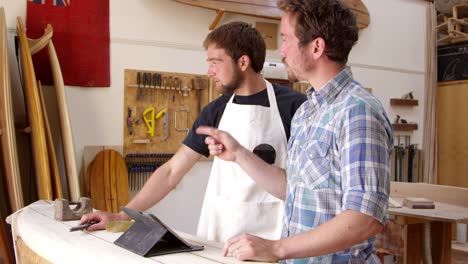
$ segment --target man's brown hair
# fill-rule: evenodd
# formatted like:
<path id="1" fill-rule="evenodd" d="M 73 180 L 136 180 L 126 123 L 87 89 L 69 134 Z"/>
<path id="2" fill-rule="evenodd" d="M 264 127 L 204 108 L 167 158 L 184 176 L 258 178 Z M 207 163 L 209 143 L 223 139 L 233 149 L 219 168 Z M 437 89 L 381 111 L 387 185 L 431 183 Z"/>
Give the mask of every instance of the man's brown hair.
<path id="1" fill-rule="evenodd" d="M 280 9 L 291 14 L 296 20 L 295 30 L 295 34 L 299 40 L 299 46 L 303 47 L 315 39 L 319 37 L 323 38 L 326 44 L 325 53 L 330 60 L 343 64 L 346 64 L 351 49 L 358 39 L 358 30 L 355 16 L 350 9 L 338 0 L 278 0 L 277 4 Z"/>
<path id="2" fill-rule="evenodd" d="M 244 22 L 231 22 L 217 28 L 208 34 L 203 44 L 206 50 L 212 43 L 218 48 L 224 49 L 229 56 L 236 62 L 241 56 L 246 55 L 250 58 L 252 69 L 258 73 L 263 69 L 266 53 L 266 44 L 260 33 L 250 25 Z"/>

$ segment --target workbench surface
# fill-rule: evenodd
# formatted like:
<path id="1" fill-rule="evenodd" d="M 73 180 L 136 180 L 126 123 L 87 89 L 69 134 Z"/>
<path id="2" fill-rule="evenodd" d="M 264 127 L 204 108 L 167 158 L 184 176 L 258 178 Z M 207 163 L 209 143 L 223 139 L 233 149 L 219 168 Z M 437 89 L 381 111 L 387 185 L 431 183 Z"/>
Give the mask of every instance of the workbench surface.
<path id="1" fill-rule="evenodd" d="M 106 231 L 86 232 L 79 231 L 75 232 L 69 232 L 70 227 L 78 225 L 78 221 L 58 221 L 54 219 L 54 202 L 41 200 L 30 205 L 10 216 L 8 220 L 12 225 L 13 236 L 15 242 L 16 256 L 24 257 L 25 251 L 23 245 L 43 260 L 34 263 L 110 263 L 114 264 L 125 263 L 159 263 L 184 264 L 188 263 L 199 264 L 230 263 L 242 263 L 231 257 L 222 257 L 222 244 L 209 241 L 181 232 L 176 232 L 189 243 L 206 246 L 204 250 L 145 258 L 119 247 L 112 243 L 123 233 L 111 233 Z M 248 262 L 252 264 L 261 262 Z"/>
<path id="2" fill-rule="evenodd" d="M 404 206 L 399 208 L 389 208 L 387 212 L 391 215 L 395 215 L 411 217 L 423 219 L 428 220 L 445 222 L 464 223 L 468 223 L 468 207 L 466 206 L 456 205 L 442 202 L 434 201 L 435 207 L 434 209 L 412 209 Z M 396 202 L 402 203 L 404 198 L 398 197 L 392 197 Z"/>

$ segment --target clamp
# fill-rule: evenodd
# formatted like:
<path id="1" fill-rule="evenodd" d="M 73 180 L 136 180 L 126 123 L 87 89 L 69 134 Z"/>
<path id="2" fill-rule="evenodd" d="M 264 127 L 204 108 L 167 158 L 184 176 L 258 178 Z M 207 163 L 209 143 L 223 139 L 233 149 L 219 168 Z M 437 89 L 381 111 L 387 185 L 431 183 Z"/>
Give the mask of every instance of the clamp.
<path id="1" fill-rule="evenodd" d="M 91 203 L 91 199 L 86 197 L 80 197 L 78 203 L 74 202 L 69 202 L 68 200 L 60 198 L 55 199 L 55 220 L 65 221 L 78 220 L 85 214 L 93 212 L 92 211 Z M 76 207 L 71 210 L 70 205 L 76 205 Z"/>

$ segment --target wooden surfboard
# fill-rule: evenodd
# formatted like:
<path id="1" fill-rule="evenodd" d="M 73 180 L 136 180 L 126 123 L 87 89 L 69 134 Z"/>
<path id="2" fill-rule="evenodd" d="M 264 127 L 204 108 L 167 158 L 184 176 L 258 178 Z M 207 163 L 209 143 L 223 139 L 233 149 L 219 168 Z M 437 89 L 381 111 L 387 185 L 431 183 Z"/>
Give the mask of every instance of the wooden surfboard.
<path id="1" fill-rule="evenodd" d="M 128 173 L 125 161 L 118 151 L 108 149 L 102 151 L 97 154 L 94 160 L 91 164 L 88 172 L 89 176 L 89 189 L 93 208 L 110 212 L 119 213 L 121 206 L 125 206 L 129 201 Z"/>
<path id="2" fill-rule="evenodd" d="M 0 263 L 13 263 L 11 255 L 9 251 L 9 244 L 7 236 L 5 230 L 3 222 L 3 216 L 2 219 L 0 221 Z"/>
<path id="3" fill-rule="evenodd" d="M 24 26 L 20 16 L 17 19 L 17 32 L 19 37 L 21 57 L 21 64 L 24 94 L 25 94 L 27 110 L 31 129 L 32 148 L 34 165 L 36 174 L 37 184 L 38 198 L 41 199 L 49 200 L 53 199 L 49 165 L 49 161 L 43 121 L 44 119 L 37 87 L 37 83 L 33 66 L 29 45 Z"/>
<path id="4" fill-rule="evenodd" d="M 6 178 L 6 183 L 8 192 L 9 202 L 12 211 L 16 211 L 24 207 L 24 203 L 19 168 L 17 149 L 13 111 L 10 77 L 8 61 L 7 44 L 7 33 L 5 13 L 3 7 L 0 7 L 0 28 L 1 32 L 0 51 L 1 62 L 0 63 L 0 142 Z"/>
<path id="5" fill-rule="evenodd" d="M 44 125 L 46 136 L 47 147 L 49 155 L 50 168 L 51 172 L 51 176 L 53 192 L 54 199 L 59 198 L 63 198 L 63 194 L 62 187 L 56 154 L 53 139 L 48 117 L 47 115 L 47 111 L 43 94 L 42 89 L 41 83 L 39 80 L 38 85 L 38 90 L 41 103 L 41 107 L 43 111 L 44 115 Z"/>
<path id="6" fill-rule="evenodd" d="M 219 13 L 209 28 L 214 29 L 219 21 L 223 13 L 227 12 L 258 17 L 281 20 L 282 12 L 276 5 L 277 0 L 174 0 L 181 3 L 204 8 L 215 10 Z M 356 15 L 358 27 L 360 29 L 367 27 L 370 22 L 370 18 L 368 10 L 361 0 L 341 0 L 346 4 L 347 4 Z"/>
<path id="7" fill-rule="evenodd" d="M 80 191 L 79 178 L 77 171 L 77 167 L 75 158 L 75 154 L 72 131 L 68 111 L 64 87 L 64 82 L 59 62 L 52 40 L 50 40 L 48 46 L 48 52 L 51 65 L 54 84 L 56 91 L 57 101 L 62 135 L 64 154 L 66 171 L 68 183 L 69 196 L 72 201 L 78 201 L 81 195 Z"/>

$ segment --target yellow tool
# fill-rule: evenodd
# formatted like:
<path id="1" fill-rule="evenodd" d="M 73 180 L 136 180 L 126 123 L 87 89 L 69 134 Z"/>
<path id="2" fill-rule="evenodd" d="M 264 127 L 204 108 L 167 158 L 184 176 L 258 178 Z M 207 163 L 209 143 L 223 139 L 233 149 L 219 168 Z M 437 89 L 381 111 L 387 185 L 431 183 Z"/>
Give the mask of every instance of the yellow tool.
<path id="1" fill-rule="evenodd" d="M 147 133 L 152 137 L 154 137 L 155 129 L 155 109 L 154 107 L 150 107 L 146 109 L 145 110 L 143 113 L 143 118 L 148 128 L 148 132 Z M 147 115 L 150 114 L 150 116 L 148 119 Z M 158 114 L 159 116 L 159 113 Z"/>
<path id="2" fill-rule="evenodd" d="M 155 118 L 156 120 L 158 119 L 167 112 L 167 107 L 164 108 L 157 113 Z"/>

